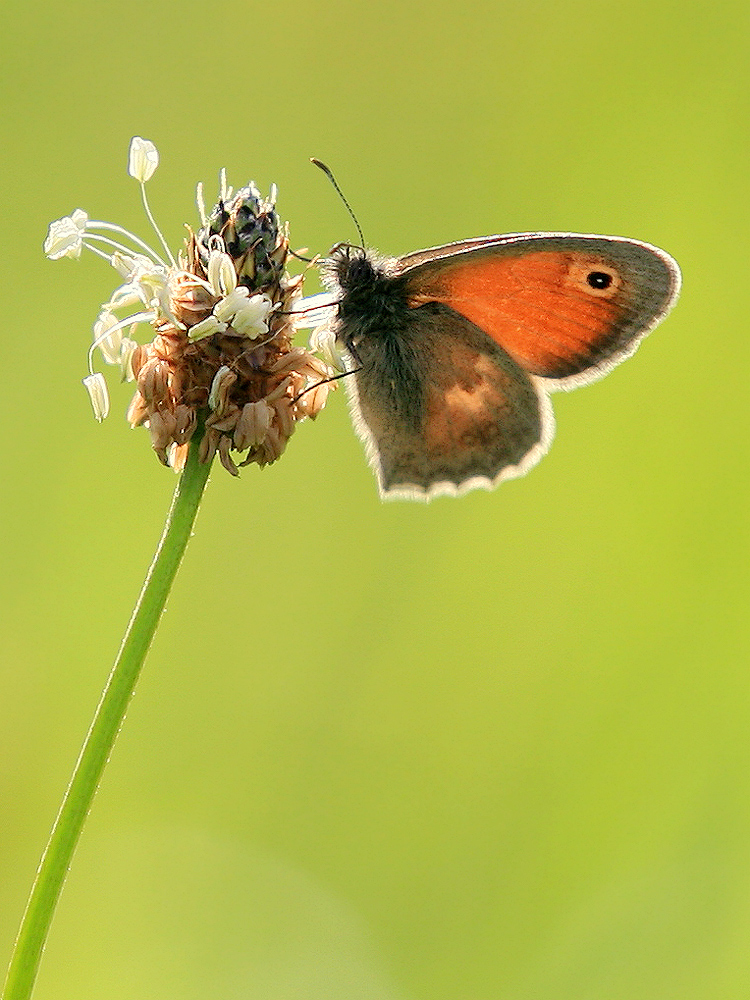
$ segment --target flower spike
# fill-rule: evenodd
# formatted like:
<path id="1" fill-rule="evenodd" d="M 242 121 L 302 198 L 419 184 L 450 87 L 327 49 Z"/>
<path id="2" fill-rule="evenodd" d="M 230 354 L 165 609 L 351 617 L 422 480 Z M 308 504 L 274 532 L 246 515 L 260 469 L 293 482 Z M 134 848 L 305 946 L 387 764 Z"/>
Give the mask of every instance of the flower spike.
<path id="1" fill-rule="evenodd" d="M 185 462 L 188 443 L 197 427 L 206 425 L 199 456 L 205 462 L 218 455 L 223 466 L 234 476 L 247 463 L 270 464 L 282 454 L 298 420 L 318 415 L 332 386 L 325 383 L 337 361 L 328 343 L 317 343 L 322 358 L 293 345 L 292 336 L 305 317 L 294 309 L 301 293 L 302 275 L 291 277 L 287 274 L 288 230 L 275 213 L 276 187 L 265 200 L 253 182 L 233 193 L 223 169 L 220 176 L 220 199 L 207 213 L 200 185 L 197 198 L 202 228 L 190 234 L 177 261 L 151 214 L 144 187 L 160 161 L 155 144 L 135 136 L 129 150 L 128 171 L 141 185 L 144 209 L 164 252 L 157 251 L 135 235 L 111 223 L 91 220 L 81 208 L 52 224 L 43 248 L 50 259 L 78 258 L 85 247 L 109 262 L 123 281 L 101 307 L 89 351 L 89 375 L 83 380 L 97 421 L 106 418 L 110 404 L 105 378 L 92 367 L 97 348 L 107 364 L 119 367 L 122 379 L 136 382 L 136 392 L 127 413 L 131 426 L 147 425 L 154 450 L 161 461 L 179 470 Z M 138 345 L 133 335 L 143 323 L 152 326 L 152 342 Z M 241 452 L 238 463 L 231 453 Z"/>

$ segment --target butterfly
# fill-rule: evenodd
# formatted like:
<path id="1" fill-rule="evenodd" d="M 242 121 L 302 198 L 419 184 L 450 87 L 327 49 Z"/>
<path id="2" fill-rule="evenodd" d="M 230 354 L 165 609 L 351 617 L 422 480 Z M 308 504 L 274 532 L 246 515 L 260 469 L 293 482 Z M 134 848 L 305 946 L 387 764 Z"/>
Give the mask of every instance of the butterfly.
<path id="1" fill-rule="evenodd" d="M 388 259 L 351 244 L 339 244 L 320 265 L 334 305 L 329 327 L 349 361 L 347 382 L 352 420 L 376 475 L 382 497 L 427 500 L 440 495 L 459 495 L 525 474 L 548 451 L 555 429 L 549 393 L 598 380 L 629 355 L 675 304 L 681 280 L 679 267 L 669 254 L 644 242 L 618 237 L 541 232 L 489 236 L 461 241 Z"/>

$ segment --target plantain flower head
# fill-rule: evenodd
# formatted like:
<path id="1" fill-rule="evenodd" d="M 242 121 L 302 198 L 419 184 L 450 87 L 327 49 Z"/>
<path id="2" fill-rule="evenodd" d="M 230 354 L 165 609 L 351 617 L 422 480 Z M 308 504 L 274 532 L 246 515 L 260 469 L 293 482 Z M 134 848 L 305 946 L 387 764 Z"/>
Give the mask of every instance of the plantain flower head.
<path id="1" fill-rule="evenodd" d="M 123 281 L 101 307 L 94 325 L 89 355 L 89 373 L 84 380 L 96 419 L 103 420 L 110 408 L 104 375 L 94 371 L 93 359 L 97 349 L 106 364 L 118 367 L 123 381 L 134 381 L 137 389 L 127 412 L 131 426 L 147 426 L 158 459 L 178 470 L 184 466 L 189 442 L 197 427 L 204 426 L 199 458 L 206 463 L 218 455 L 224 467 L 235 476 L 239 467 L 253 463 L 263 466 L 278 460 L 299 420 L 316 417 L 325 404 L 333 371 L 331 361 L 293 344 L 295 325 L 302 319 L 294 308 L 301 294 L 303 275 L 290 277 L 285 268 L 289 251 L 288 226 L 281 224 L 275 208 L 276 189 L 265 199 L 252 182 L 234 193 L 227 185 L 225 171 L 221 173 L 219 199 L 210 213 L 206 213 L 200 184 L 197 196 L 201 225 L 197 232 L 191 231 L 176 259 L 153 219 L 144 188 L 160 162 L 155 145 L 136 136 L 129 147 L 128 172 L 140 184 L 144 209 L 159 241 L 156 249 L 117 225 L 91 219 L 80 209 L 50 225 L 43 249 L 50 259 L 79 258 L 84 247 L 107 260 Z M 149 330 L 150 342 L 140 344 L 135 336 L 142 326 Z"/>

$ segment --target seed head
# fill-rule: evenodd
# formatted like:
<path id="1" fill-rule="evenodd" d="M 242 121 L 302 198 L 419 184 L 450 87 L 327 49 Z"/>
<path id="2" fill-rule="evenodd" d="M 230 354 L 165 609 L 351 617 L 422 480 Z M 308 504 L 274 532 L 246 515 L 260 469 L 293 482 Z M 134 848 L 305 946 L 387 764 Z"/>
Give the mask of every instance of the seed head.
<path id="1" fill-rule="evenodd" d="M 207 462 L 216 455 L 231 474 L 251 462 L 263 466 L 280 458 L 299 419 L 316 417 L 326 402 L 332 367 L 309 351 L 293 344 L 295 325 L 301 318 L 294 308 L 301 293 L 303 275 L 290 277 L 286 269 L 289 248 L 288 225 L 282 225 L 276 212 L 276 189 L 265 199 L 252 182 L 233 194 L 222 170 L 219 201 L 206 216 L 200 185 L 197 198 L 202 224 L 196 233 L 191 230 L 176 260 L 153 219 L 145 194 L 145 184 L 158 166 L 158 152 L 151 142 L 135 137 L 130 145 L 129 172 L 141 185 L 145 210 L 160 242 L 158 251 L 117 225 L 91 221 L 83 210 L 51 224 L 44 250 L 50 258 L 79 257 L 84 246 L 110 262 L 124 280 L 100 310 L 89 355 L 89 374 L 84 380 L 97 420 L 105 418 L 109 404 L 104 376 L 93 371 L 92 358 L 97 347 L 106 363 L 119 366 L 123 380 L 135 380 L 136 392 L 127 411 L 130 425 L 148 427 L 153 448 L 162 463 L 182 469 L 190 440 L 198 427 L 204 428 L 199 457 Z M 138 345 L 134 331 L 145 322 L 152 326 L 151 342 Z M 117 311 L 135 306 L 137 311 L 121 319 Z"/>

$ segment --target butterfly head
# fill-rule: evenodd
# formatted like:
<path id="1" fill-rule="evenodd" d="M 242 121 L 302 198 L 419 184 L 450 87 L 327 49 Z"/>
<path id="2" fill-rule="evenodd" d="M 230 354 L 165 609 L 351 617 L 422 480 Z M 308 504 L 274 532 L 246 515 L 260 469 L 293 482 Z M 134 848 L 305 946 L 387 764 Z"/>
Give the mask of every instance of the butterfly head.
<path id="1" fill-rule="evenodd" d="M 345 295 L 354 288 L 372 285 L 375 277 L 375 268 L 371 258 L 363 247 L 347 243 L 338 243 L 331 249 L 326 265 L 326 269 L 330 277 Z"/>
<path id="2" fill-rule="evenodd" d="M 403 320 L 403 314 L 408 311 L 405 295 L 401 290 L 402 280 L 392 273 L 396 258 L 383 258 L 360 245 L 340 243 L 333 246 L 327 259 L 320 263 L 321 277 L 335 300 L 335 317 L 332 326 L 337 341 L 345 347 L 360 365 L 362 360 L 357 350 L 363 339 L 374 336 L 380 338 L 395 335 Z"/>

